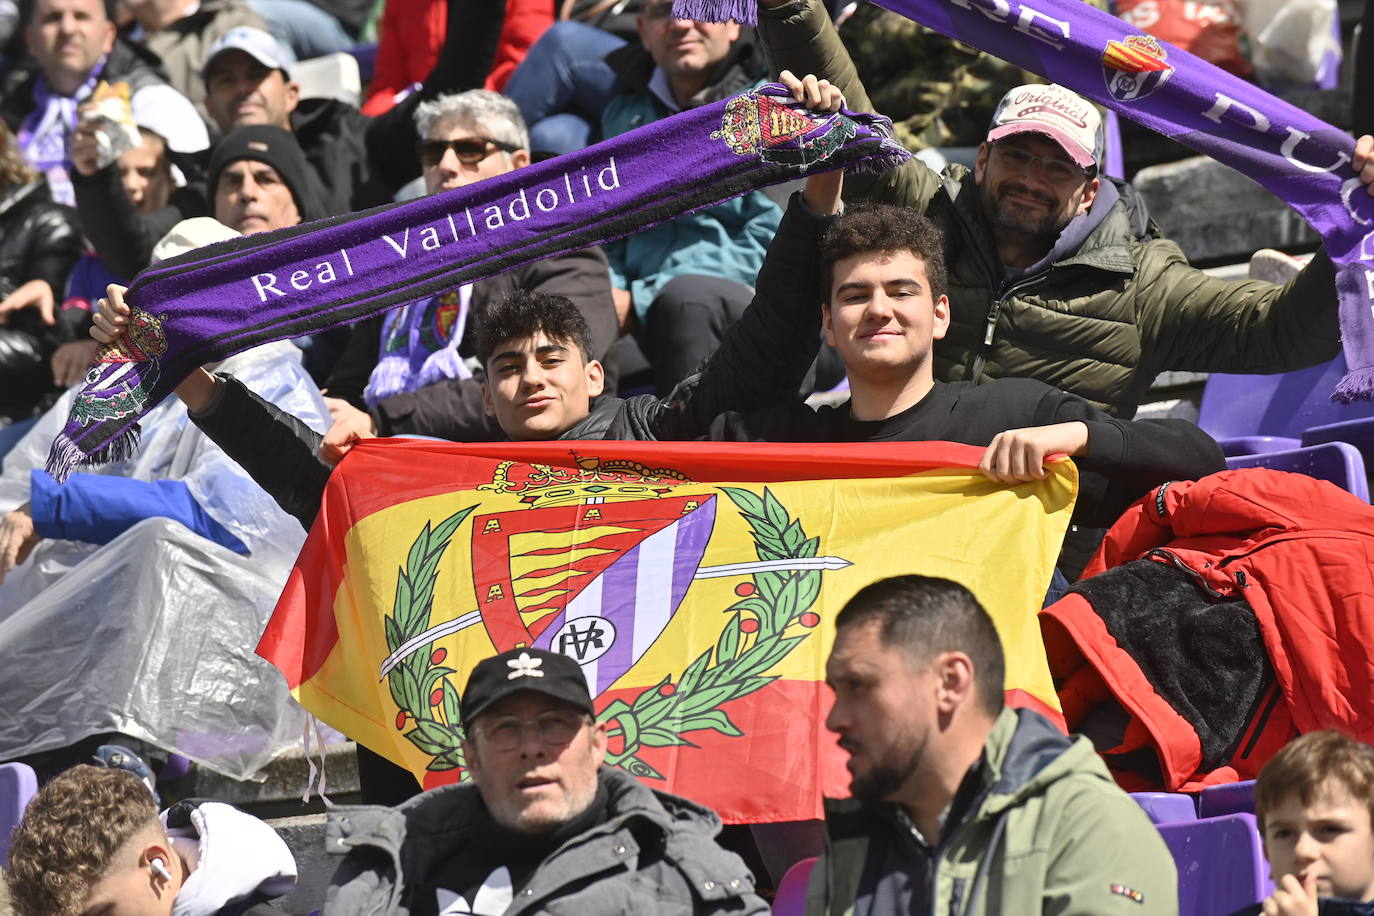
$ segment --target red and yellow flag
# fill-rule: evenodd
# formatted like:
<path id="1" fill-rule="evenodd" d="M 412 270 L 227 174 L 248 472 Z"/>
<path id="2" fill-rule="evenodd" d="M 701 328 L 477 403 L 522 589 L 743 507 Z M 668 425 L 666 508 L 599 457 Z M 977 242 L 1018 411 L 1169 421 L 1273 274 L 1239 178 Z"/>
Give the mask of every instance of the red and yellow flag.
<path id="1" fill-rule="evenodd" d="M 992 483 L 975 469 L 983 449 L 940 443 L 834 445 L 580 442 L 467 445 L 411 440 L 362 442 L 331 476 L 321 511 L 257 651 L 282 671 L 298 700 L 322 720 L 415 773 L 427 787 L 458 779 L 463 771 L 458 699 L 473 664 L 500 651 L 528 645 L 565 653 L 580 663 L 611 736 L 608 763 L 717 809 L 728 823 L 819 818 L 822 796 L 848 794 L 844 757 L 822 725 L 830 700 L 822 679 L 836 613 L 859 588 L 887 576 L 916 573 L 954 578 L 973 590 L 995 619 L 1007 653 L 1007 698 L 1060 718 L 1036 618 L 1068 522 L 1078 482 L 1071 461 L 1054 462 L 1046 479 L 1010 488 Z"/>

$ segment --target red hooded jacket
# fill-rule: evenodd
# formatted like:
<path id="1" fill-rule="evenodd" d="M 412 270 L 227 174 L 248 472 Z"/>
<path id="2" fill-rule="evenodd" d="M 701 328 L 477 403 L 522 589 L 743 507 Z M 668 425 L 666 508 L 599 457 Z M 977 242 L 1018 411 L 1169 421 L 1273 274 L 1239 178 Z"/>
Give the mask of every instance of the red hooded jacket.
<path id="1" fill-rule="evenodd" d="M 1213 474 L 1199 481 L 1165 484 L 1132 506 L 1118 521 L 1070 594 L 1040 613 L 1048 653 L 1070 730 L 1089 730 L 1110 719 L 1113 724 L 1096 743 L 1127 788 L 1193 792 L 1206 784 L 1254 777 L 1266 761 L 1296 733 L 1334 727 L 1364 742 L 1374 741 L 1374 508 L 1331 484 L 1298 474 L 1247 468 Z M 1130 575 L 1123 564 L 1139 561 L 1161 565 L 1190 593 L 1185 614 L 1167 610 L 1158 583 L 1163 570 L 1136 562 Z"/>

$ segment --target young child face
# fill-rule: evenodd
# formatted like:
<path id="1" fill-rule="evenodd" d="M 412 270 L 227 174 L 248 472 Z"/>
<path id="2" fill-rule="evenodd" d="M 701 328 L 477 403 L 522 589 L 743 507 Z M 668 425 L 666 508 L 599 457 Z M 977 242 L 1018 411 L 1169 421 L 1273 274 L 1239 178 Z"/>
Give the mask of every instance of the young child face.
<path id="1" fill-rule="evenodd" d="M 1317 895 L 1365 902 L 1374 900 L 1374 838 L 1368 801 L 1355 798 L 1342 782 L 1328 779 L 1310 805 L 1304 806 L 1297 795 L 1290 795 L 1266 815 L 1263 842 L 1272 877 L 1276 884 L 1283 876 L 1291 874 L 1303 881 L 1310 876 L 1316 877 Z"/>

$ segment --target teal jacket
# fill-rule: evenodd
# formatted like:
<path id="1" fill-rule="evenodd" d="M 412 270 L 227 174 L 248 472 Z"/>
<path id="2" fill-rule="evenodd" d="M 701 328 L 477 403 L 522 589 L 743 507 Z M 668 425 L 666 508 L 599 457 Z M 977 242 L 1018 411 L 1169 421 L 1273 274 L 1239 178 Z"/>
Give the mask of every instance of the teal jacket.
<path id="1" fill-rule="evenodd" d="M 674 219 L 603 246 L 609 260 L 613 285 L 631 292 L 636 313 L 642 321 L 660 288 L 673 278 L 688 273 L 724 278 L 752 287 L 781 217 L 781 209 L 763 193 L 755 191 L 715 206 Z M 641 46 L 629 45 L 607 56 L 607 63 L 617 72 L 618 90 L 602 114 L 602 134 L 606 139 L 661 119 L 673 112 L 648 89 L 655 63 Z M 689 108 L 708 104 L 762 84 L 763 62 L 751 39 L 743 38 L 734 44 L 730 54 L 717 68 L 706 87 L 689 101 Z"/>
<path id="2" fill-rule="evenodd" d="M 947 824 L 935 854 L 931 916 L 995 916 L 999 914 L 1078 916 L 1177 916 L 1177 871 L 1168 849 L 1140 807 L 1114 783 L 1087 738 L 1068 739 L 1044 718 L 1031 711 L 1006 709 L 1000 714 L 986 743 L 981 794 L 958 824 Z M 875 826 L 891 823 L 891 818 L 873 806 L 847 799 L 827 802 L 827 849 L 812 873 L 808 889 L 807 916 L 848 916 L 853 913 Z"/>

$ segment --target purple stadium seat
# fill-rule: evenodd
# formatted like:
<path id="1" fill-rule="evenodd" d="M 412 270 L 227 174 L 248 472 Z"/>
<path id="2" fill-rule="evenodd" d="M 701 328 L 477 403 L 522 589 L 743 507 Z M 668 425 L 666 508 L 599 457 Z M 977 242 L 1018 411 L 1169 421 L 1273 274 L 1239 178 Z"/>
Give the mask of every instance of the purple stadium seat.
<path id="1" fill-rule="evenodd" d="M 1343 442 L 1329 442 L 1322 445 L 1256 454 L 1233 456 L 1226 459 L 1227 468 L 1261 467 L 1298 473 L 1328 481 L 1348 491 L 1365 502 L 1369 502 L 1369 491 L 1364 462 L 1359 451 L 1353 446 Z"/>
<path id="2" fill-rule="evenodd" d="M 1105 161 L 1103 167 L 1103 173 L 1109 177 L 1125 179 L 1124 153 L 1119 116 L 1115 109 L 1107 108 L 1104 124 L 1105 142 Z"/>
<path id="3" fill-rule="evenodd" d="M 1215 373 L 1209 376 L 1201 402 L 1198 425 L 1219 441 L 1225 454 L 1229 456 L 1299 448 L 1304 431 L 1311 427 L 1374 416 L 1374 403 L 1366 402 L 1347 405 L 1330 402 L 1330 394 L 1347 370 L 1344 356 L 1320 366 L 1276 375 L 1234 375 Z"/>
<path id="4" fill-rule="evenodd" d="M 19 763 L 0 764 L 0 863 L 6 862 L 11 832 L 19 823 L 26 806 L 38 789 L 36 774 L 27 764 Z"/>
<path id="5" fill-rule="evenodd" d="M 815 856 L 797 861 L 785 874 L 777 889 L 772 906 L 772 916 L 804 916 L 806 909 L 806 891 L 811 871 L 818 860 Z"/>
<path id="6" fill-rule="evenodd" d="M 1179 881 L 1179 916 L 1224 916 L 1240 908 L 1262 901 L 1274 888 L 1268 877 L 1268 866 L 1263 856 L 1254 816 L 1249 814 L 1233 814 L 1225 816 L 1157 826 L 1176 863 Z"/>
<path id="7" fill-rule="evenodd" d="M 1173 823 L 1197 819 L 1197 811 L 1192 797 L 1180 793 L 1158 792 L 1132 792 L 1131 796 L 1145 811 L 1153 824 Z"/>
<path id="8" fill-rule="evenodd" d="M 1254 814 L 1255 810 L 1254 792 L 1255 788 L 1255 780 L 1247 780 L 1228 784 L 1212 786 L 1203 789 L 1199 797 L 1199 809 L 1201 817 L 1206 818 L 1238 813 Z"/>

